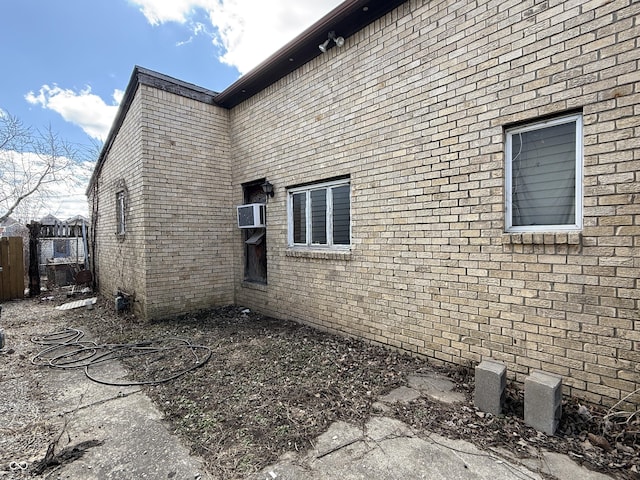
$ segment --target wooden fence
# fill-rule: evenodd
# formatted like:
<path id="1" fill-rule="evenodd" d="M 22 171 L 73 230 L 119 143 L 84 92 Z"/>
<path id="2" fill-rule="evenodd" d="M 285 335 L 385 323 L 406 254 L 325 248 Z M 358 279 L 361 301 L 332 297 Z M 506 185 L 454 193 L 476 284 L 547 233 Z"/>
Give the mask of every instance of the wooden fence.
<path id="1" fill-rule="evenodd" d="M 0 239 L 0 301 L 15 299 L 24 297 L 25 281 L 23 243 L 21 237 L 6 237 Z"/>

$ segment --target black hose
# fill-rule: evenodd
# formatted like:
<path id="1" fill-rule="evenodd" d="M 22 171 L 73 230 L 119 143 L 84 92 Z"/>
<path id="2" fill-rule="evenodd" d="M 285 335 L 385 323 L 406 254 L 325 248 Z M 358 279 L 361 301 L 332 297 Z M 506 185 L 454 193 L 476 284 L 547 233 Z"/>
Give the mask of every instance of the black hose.
<path id="1" fill-rule="evenodd" d="M 114 386 L 131 386 L 156 385 L 174 380 L 200 367 L 208 362 L 213 354 L 210 348 L 202 345 L 193 345 L 187 339 L 171 338 L 163 340 L 147 340 L 140 342 L 121 344 L 103 344 L 99 345 L 90 341 L 79 341 L 85 335 L 81 330 L 69 328 L 60 331 L 45 335 L 33 337 L 31 340 L 35 343 L 48 346 L 31 358 L 31 364 L 61 369 L 72 369 L 83 368 L 86 377 L 97 383 Z M 97 378 L 96 373 L 90 373 L 91 368 L 103 363 L 128 358 L 162 354 L 163 358 L 168 354 L 174 354 L 182 349 L 192 354 L 193 362 L 186 366 L 161 378 L 141 381 L 130 381 L 122 382 L 106 379 Z M 178 344 L 167 346 L 161 346 L 162 341 L 170 340 Z"/>

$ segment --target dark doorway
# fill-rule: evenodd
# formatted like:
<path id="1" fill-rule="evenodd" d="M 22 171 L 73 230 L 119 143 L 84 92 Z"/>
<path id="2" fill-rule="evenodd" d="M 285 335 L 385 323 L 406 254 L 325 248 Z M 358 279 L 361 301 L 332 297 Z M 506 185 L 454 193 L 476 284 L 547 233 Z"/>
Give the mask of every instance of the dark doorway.
<path id="1" fill-rule="evenodd" d="M 266 244 L 266 229 L 262 228 L 256 228 L 254 229 L 244 229 L 243 239 L 245 248 L 245 258 L 244 281 L 267 284 L 267 267 Z M 266 203 L 266 196 L 261 186 L 265 179 L 263 179 L 243 185 L 244 199 L 245 203 Z"/>

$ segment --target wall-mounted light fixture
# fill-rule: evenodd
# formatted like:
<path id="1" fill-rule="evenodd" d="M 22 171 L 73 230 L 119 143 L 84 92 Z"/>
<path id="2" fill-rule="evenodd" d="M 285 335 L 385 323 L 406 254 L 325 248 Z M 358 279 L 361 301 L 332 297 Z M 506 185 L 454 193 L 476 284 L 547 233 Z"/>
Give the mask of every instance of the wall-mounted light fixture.
<path id="1" fill-rule="evenodd" d="M 325 53 L 327 50 L 331 41 L 333 40 L 335 42 L 336 46 L 341 47 L 343 46 L 345 42 L 344 38 L 340 36 L 336 37 L 335 31 L 330 31 L 328 34 L 328 38 L 326 41 L 319 45 L 319 48 L 322 53 Z"/>
<path id="2" fill-rule="evenodd" d="M 273 185 L 270 182 L 266 180 L 261 186 L 264 193 L 269 196 L 272 197 L 274 196 L 274 189 Z"/>

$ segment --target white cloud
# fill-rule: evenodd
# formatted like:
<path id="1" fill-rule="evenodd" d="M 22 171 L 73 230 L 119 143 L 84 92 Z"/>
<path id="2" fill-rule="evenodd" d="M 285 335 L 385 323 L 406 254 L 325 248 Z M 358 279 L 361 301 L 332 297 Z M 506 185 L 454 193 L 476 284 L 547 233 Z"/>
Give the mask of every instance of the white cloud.
<path id="1" fill-rule="evenodd" d="M 97 95 L 91 93 L 91 88 L 87 87 L 79 92 L 69 89 L 63 89 L 57 86 L 43 85 L 37 93 L 31 92 L 24 96 L 28 102 L 56 112 L 69 122 L 79 126 L 88 136 L 104 142 L 117 112 L 118 106 L 124 94 L 120 89 L 113 92 L 114 105 L 108 105 Z"/>
<path id="2" fill-rule="evenodd" d="M 200 8 L 207 10 L 214 7 L 218 0 L 130 0 L 134 5 L 138 5 L 140 9 L 151 25 L 158 25 L 167 22 L 172 22 L 185 23 L 194 10 Z"/>
<path id="3" fill-rule="evenodd" d="M 125 92 L 124 90 L 116 89 L 115 89 L 112 95 L 116 108 L 116 111 L 122 100 L 124 96 Z M 114 116 L 115 118 L 115 113 Z"/>
<path id="4" fill-rule="evenodd" d="M 211 27 L 216 32 L 213 36 L 213 44 L 221 48 L 223 52 L 218 60 L 224 63 L 237 68 L 241 73 L 245 73 L 260 63 L 339 4 L 340 0 L 175 0 L 129 0 L 138 6 L 151 25 L 159 25 L 166 22 L 174 22 L 185 24 L 196 35 L 207 31 L 203 26 L 190 20 L 196 10 L 203 10 L 207 13 Z"/>

